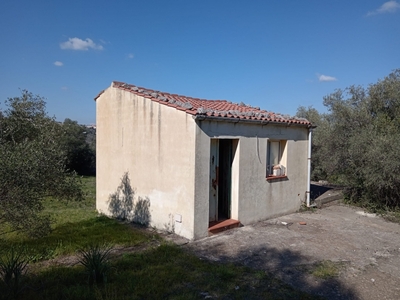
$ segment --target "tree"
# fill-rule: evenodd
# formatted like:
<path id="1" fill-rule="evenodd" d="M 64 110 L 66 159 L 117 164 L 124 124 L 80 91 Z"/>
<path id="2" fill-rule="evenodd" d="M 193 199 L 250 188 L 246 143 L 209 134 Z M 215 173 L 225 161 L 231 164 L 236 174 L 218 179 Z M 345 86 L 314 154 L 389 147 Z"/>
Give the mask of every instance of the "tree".
<path id="1" fill-rule="evenodd" d="M 338 90 L 324 98 L 324 103 L 329 113 L 321 115 L 321 128 L 315 129 L 313 156 L 317 158 L 318 168 L 322 171 L 319 175 L 325 174 L 330 180 L 347 186 L 346 195 L 350 200 L 376 208 L 399 207 L 400 201 L 400 69 L 394 71 L 382 80 L 370 85 L 366 88 L 358 86 L 351 86 L 343 90 Z M 301 113 L 310 112 L 300 108 Z"/>
<path id="2" fill-rule="evenodd" d="M 28 234 L 35 237 L 47 234 L 50 229 L 50 216 L 42 213 L 43 207 L 42 201 L 47 197 L 66 200 L 81 199 L 82 195 L 79 178 L 72 172 L 65 172 L 65 153 L 59 145 L 60 127 L 53 119 L 48 117 L 45 111 L 45 100 L 23 89 L 21 97 L 10 98 L 5 102 L 7 109 L 0 115 L 0 223 L 6 223 L 14 230 Z"/>
<path id="3" fill-rule="evenodd" d="M 326 179 L 327 175 L 323 166 L 323 150 L 322 148 L 323 144 L 321 140 L 324 136 L 324 131 L 326 131 L 327 123 L 325 114 L 320 114 L 316 109 L 311 106 L 307 108 L 301 105 L 297 110 L 296 117 L 304 118 L 310 121 L 316 127 L 313 131 L 312 138 L 312 149 L 311 172 L 311 179 L 314 180 Z"/>
<path id="4" fill-rule="evenodd" d="M 67 170 L 71 170 L 76 171 L 80 175 L 95 175 L 95 151 L 87 141 L 87 137 L 90 133 L 88 128 L 78 124 L 78 123 L 67 118 L 61 126 L 62 131 L 62 135 L 60 140 L 61 146 L 66 153 L 66 166 Z"/>

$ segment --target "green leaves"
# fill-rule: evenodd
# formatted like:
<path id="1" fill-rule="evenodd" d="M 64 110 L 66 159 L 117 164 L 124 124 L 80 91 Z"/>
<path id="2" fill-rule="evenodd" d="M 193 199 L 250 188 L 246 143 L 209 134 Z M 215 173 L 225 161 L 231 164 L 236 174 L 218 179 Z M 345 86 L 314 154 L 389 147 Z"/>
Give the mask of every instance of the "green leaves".
<path id="1" fill-rule="evenodd" d="M 112 246 L 105 244 L 100 244 L 96 243 L 91 245 L 84 249 L 79 250 L 79 263 L 83 265 L 88 275 L 90 284 L 97 283 L 95 284 L 106 283 L 107 279 L 107 275 L 110 269 L 109 259 L 112 248 Z"/>
<path id="2" fill-rule="evenodd" d="M 93 132 L 90 128 L 80 125 L 75 121 L 69 119 L 65 119 L 64 123 L 59 126 L 61 126 L 60 145 L 66 155 L 66 159 L 65 162 L 67 170 L 72 170 L 81 175 L 95 175 L 95 143 L 93 140 L 89 145 L 89 139 L 93 139 L 95 136 L 95 131 Z"/>
<path id="3" fill-rule="evenodd" d="M 8 252 L 0 256 L 0 277 L 6 287 L 6 291 L 9 297 L 13 297 L 17 294 L 21 286 L 21 278 L 25 275 L 28 262 L 24 256 L 21 248 L 11 248 Z"/>
<path id="4" fill-rule="evenodd" d="M 45 103 L 43 99 L 24 90 L 21 97 L 10 98 L 6 103 L 9 107 L 0 118 L 0 222 L 7 223 L 15 230 L 22 232 L 34 237 L 45 235 L 50 231 L 50 217 L 42 214 L 42 200 L 47 197 L 53 197 L 66 200 L 81 199 L 82 195 L 79 179 L 74 173 L 65 171 L 65 153 L 59 144 L 60 125 L 45 114 Z"/>
<path id="5" fill-rule="evenodd" d="M 400 207 L 400 68 L 376 83 L 370 85 L 366 88 L 358 86 L 351 86 L 344 90 L 338 90 L 324 98 L 324 105 L 328 108 L 329 114 L 318 114 L 311 108 L 299 108 L 298 114 L 311 115 L 318 123 L 313 136 L 313 179 L 330 179 L 347 187 L 347 195 L 350 200 L 375 208 Z"/>

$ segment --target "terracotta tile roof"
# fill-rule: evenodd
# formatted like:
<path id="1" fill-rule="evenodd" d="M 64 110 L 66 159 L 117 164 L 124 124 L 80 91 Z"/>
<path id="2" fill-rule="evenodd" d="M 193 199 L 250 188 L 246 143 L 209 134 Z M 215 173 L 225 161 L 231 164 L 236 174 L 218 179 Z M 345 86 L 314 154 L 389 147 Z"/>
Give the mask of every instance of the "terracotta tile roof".
<path id="1" fill-rule="evenodd" d="M 271 122 L 275 123 L 294 124 L 311 126 L 310 122 L 304 118 L 292 117 L 275 113 L 241 103 L 237 104 L 224 100 L 208 100 L 167 93 L 144 88 L 129 84 L 113 81 L 112 87 L 127 91 L 150 99 L 153 101 L 175 108 L 197 117 L 225 119 L 235 119 L 267 123 Z M 102 94 L 100 93 L 95 99 L 96 99 Z"/>

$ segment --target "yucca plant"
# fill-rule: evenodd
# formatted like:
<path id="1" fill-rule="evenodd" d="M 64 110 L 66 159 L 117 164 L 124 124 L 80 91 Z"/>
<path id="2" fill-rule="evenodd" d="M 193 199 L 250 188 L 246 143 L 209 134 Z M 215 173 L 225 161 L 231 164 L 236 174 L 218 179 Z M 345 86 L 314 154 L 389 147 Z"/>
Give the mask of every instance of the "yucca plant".
<path id="1" fill-rule="evenodd" d="M 4 255 L 0 256 L 0 277 L 6 287 L 6 290 L 9 295 L 16 295 L 20 289 L 21 278 L 25 275 L 28 262 L 24 255 L 22 248 L 10 248 Z"/>
<path id="2" fill-rule="evenodd" d="M 88 275 L 90 284 L 97 283 L 95 284 L 106 283 L 107 279 L 107 275 L 110 269 L 109 259 L 112 248 L 112 246 L 107 244 L 97 244 L 92 244 L 85 248 L 79 250 L 79 263 L 83 265 Z"/>

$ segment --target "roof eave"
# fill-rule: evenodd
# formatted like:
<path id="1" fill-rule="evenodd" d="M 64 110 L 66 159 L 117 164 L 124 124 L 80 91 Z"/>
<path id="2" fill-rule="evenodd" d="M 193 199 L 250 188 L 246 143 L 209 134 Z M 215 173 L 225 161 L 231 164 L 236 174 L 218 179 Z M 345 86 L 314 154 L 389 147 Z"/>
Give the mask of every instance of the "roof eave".
<path id="1" fill-rule="evenodd" d="M 316 127 L 309 123 L 308 124 L 304 124 L 291 122 L 284 121 L 280 122 L 269 120 L 255 120 L 251 119 L 235 118 L 219 117 L 203 115 L 195 115 L 194 114 L 193 119 L 200 122 L 205 120 L 210 121 L 223 122 L 236 123 L 240 122 L 241 123 L 248 123 L 252 124 L 265 125 L 269 124 L 273 125 L 286 126 L 286 127 L 290 126 L 301 127 L 310 128 L 314 128 Z"/>
<path id="2" fill-rule="evenodd" d="M 106 90 L 102 90 L 94 99 L 95 102 L 105 91 Z"/>

